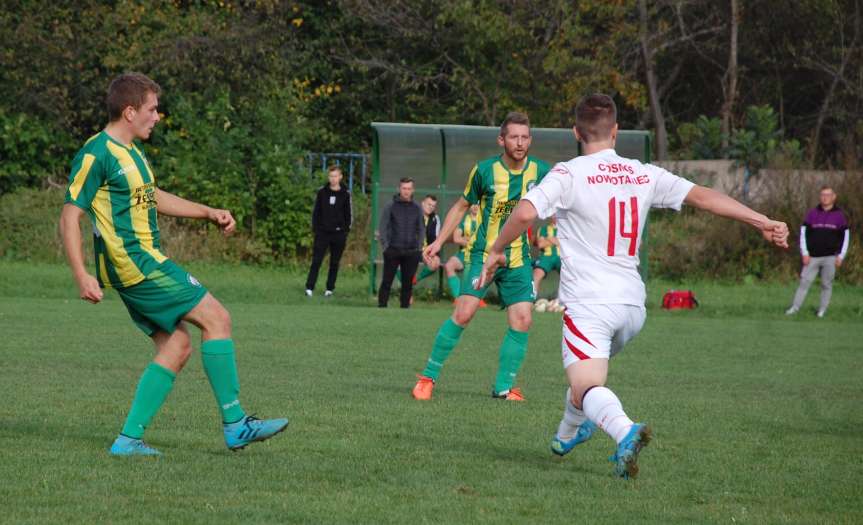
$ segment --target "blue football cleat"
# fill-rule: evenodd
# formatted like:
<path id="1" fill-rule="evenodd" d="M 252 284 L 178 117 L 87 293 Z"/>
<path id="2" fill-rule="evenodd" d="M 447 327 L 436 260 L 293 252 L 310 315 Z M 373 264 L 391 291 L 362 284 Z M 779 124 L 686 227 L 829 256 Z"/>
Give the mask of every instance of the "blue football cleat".
<path id="1" fill-rule="evenodd" d="M 262 420 L 254 416 L 247 416 L 235 423 L 229 424 L 225 424 L 223 428 L 226 445 L 231 450 L 239 450 L 244 448 L 251 443 L 265 440 L 283 431 L 288 425 L 288 419 L 278 419 Z"/>
<path id="2" fill-rule="evenodd" d="M 109 451 L 111 455 L 118 456 L 159 456 L 162 454 L 159 451 L 147 445 L 140 439 L 131 438 L 123 435 L 119 435 L 111 446 Z"/>
<path id="3" fill-rule="evenodd" d="M 557 434 L 553 439 L 551 445 L 551 451 L 558 456 L 563 456 L 570 452 L 574 447 L 590 439 L 597 427 L 592 421 L 587 420 L 582 424 L 580 425 L 574 437 L 569 440 L 562 440 Z"/>
<path id="4" fill-rule="evenodd" d="M 620 477 L 627 479 L 635 478 L 639 470 L 637 463 L 638 455 L 643 447 L 649 444 L 652 437 L 650 428 L 646 424 L 634 423 L 627 434 L 618 446 L 615 454 L 608 459 L 615 463 L 615 474 Z"/>

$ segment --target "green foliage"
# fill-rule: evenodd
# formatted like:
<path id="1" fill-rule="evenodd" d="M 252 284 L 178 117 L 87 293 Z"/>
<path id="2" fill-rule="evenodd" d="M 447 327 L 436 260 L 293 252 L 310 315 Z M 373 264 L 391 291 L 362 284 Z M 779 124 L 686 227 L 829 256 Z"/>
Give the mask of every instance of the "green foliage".
<path id="1" fill-rule="evenodd" d="M 53 188 L 45 190 L 30 188 L 20 188 L 16 192 L 0 195 L 0 258 L 16 260 L 57 262 L 63 260 L 63 254 L 57 227 L 64 198 L 64 192 Z M 86 253 L 92 254 L 91 230 L 88 221 L 82 221 L 82 233 Z M 85 255 L 85 260 L 89 261 L 93 255 Z"/>
<path id="2" fill-rule="evenodd" d="M 0 105 L 0 182 L 0 196 L 19 187 L 37 187 L 45 184 L 46 179 L 65 180 L 64 172 L 72 159 L 65 156 L 70 149 L 71 139 L 67 134 L 55 132 L 51 125 L 34 116 L 19 112 L 9 112 Z"/>
<path id="3" fill-rule="evenodd" d="M 677 131 L 680 145 L 677 154 L 677 158 L 694 160 L 705 159 L 716 159 L 722 157 L 722 143 L 721 120 L 716 117 L 710 118 L 701 114 L 695 122 L 684 123 L 679 126 Z"/>

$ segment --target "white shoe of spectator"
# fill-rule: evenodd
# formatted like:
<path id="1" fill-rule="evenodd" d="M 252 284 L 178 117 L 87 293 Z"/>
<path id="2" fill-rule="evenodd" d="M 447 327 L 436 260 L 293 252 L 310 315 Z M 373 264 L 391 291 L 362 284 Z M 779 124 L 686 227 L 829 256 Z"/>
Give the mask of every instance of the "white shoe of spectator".
<path id="1" fill-rule="evenodd" d="M 333 296 L 333 291 L 329 290 L 326 290 L 324 294 L 324 297 L 329 297 Z"/>
<path id="2" fill-rule="evenodd" d="M 305 295 L 308 297 L 312 297 L 313 293 L 312 290 L 308 289 L 305 290 Z"/>
<path id="3" fill-rule="evenodd" d="M 826 313 L 826 309 L 819 309 L 816 314 L 818 318 L 822 318 L 824 317 Z"/>
<path id="4" fill-rule="evenodd" d="M 785 311 L 785 315 L 793 315 L 797 313 L 798 311 L 798 309 L 792 306 Z"/>

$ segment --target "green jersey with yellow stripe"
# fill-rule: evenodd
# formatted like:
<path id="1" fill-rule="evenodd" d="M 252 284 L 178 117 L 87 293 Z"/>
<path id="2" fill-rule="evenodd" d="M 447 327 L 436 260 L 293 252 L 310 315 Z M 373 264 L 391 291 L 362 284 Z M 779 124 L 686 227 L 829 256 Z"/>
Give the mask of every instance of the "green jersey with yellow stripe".
<path id="1" fill-rule="evenodd" d="M 470 253 L 475 239 L 475 235 L 479 222 L 478 217 L 473 217 L 469 211 L 464 217 L 458 228 L 462 231 L 462 236 L 468 240 L 468 244 L 462 247 L 460 251 L 462 252 L 464 264 L 470 262 Z"/>
<path id="2" fill-rule="evenodd" d="M 541 160 L 528 156 L 524 168 L 518 172 L 509 170 L 499 155 L 478 162 L 471 170 L 463 196 L 471 204 L 480 204 L 479 223 L 471 249 L 471 260 L 484 262 L 488 252 L 506 221 L 522 196 L 542 180 L 549 170 L 549 166 Z M 530 262 L 529 245 L 526 234 L 522 234 L 505 249 L 506 268 L 518 268 Z"/>
<path id="3" fill-rule="evenodd" d="M 141 281 L 168 258 L 160 251 L 159 230 L 157 220 L 156 186 L 154 175 L 141 149 L 135 144 L 123 145 L 103 131 L 88 140 L 73 160 L 65 201 L 86 211 L 93 223 L 97 275 L 100 285 L 121 288 L 129 287 Z"/>
<path id="4" fill-rule="evenodd" d="M 552 239 L 556 238 L 557 232 L 557 226 L 550 224 L 546 224 L 539 229 L 538 236 L 544 238 L 550 242 L 548 246 L 541 250 L 541 254 L 544 256 L 559 256 L 557 244 L 551 243 Z"/>

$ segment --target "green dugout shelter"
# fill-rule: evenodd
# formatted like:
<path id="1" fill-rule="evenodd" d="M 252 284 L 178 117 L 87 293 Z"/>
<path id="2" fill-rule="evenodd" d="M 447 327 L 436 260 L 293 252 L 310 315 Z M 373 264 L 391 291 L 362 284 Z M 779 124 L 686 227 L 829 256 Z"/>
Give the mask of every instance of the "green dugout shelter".
<path id="1" fill-rule="evenodd" d="M 371 242 L 369 252 L 370 278 L 369 287 L 370 293 L 376 293 L 378 276 L 382 267 L 382 254 L 374 233 L 378 228 L 380 209 L 398 192 L 398 181 L 404 177 L 412 177 L 415 182 L 417 200 L 430 193 L 437 196 L 441 218 L 463 192 L 470 169 L 479 160 L 502 153 L 496 141 L 499 131 L 498 127 L 478 126 L 390 123 L 372 122 L 373 138 L 371 196 Z M 571 129 L 545 128 L 531 128 L 532 140 L 530 155 L 542 159 L 551 165 L 581 155 L 581 149 Z M 620 130 L 615 149 L 622 156 L 649 162 L 651 158 L 651 140 L 648 132 Z M 646 234 L 641 245 L 642 273 L 646 273 Z M 452 249 L 442 254 L 442 260 L 452 254 Z"/>

